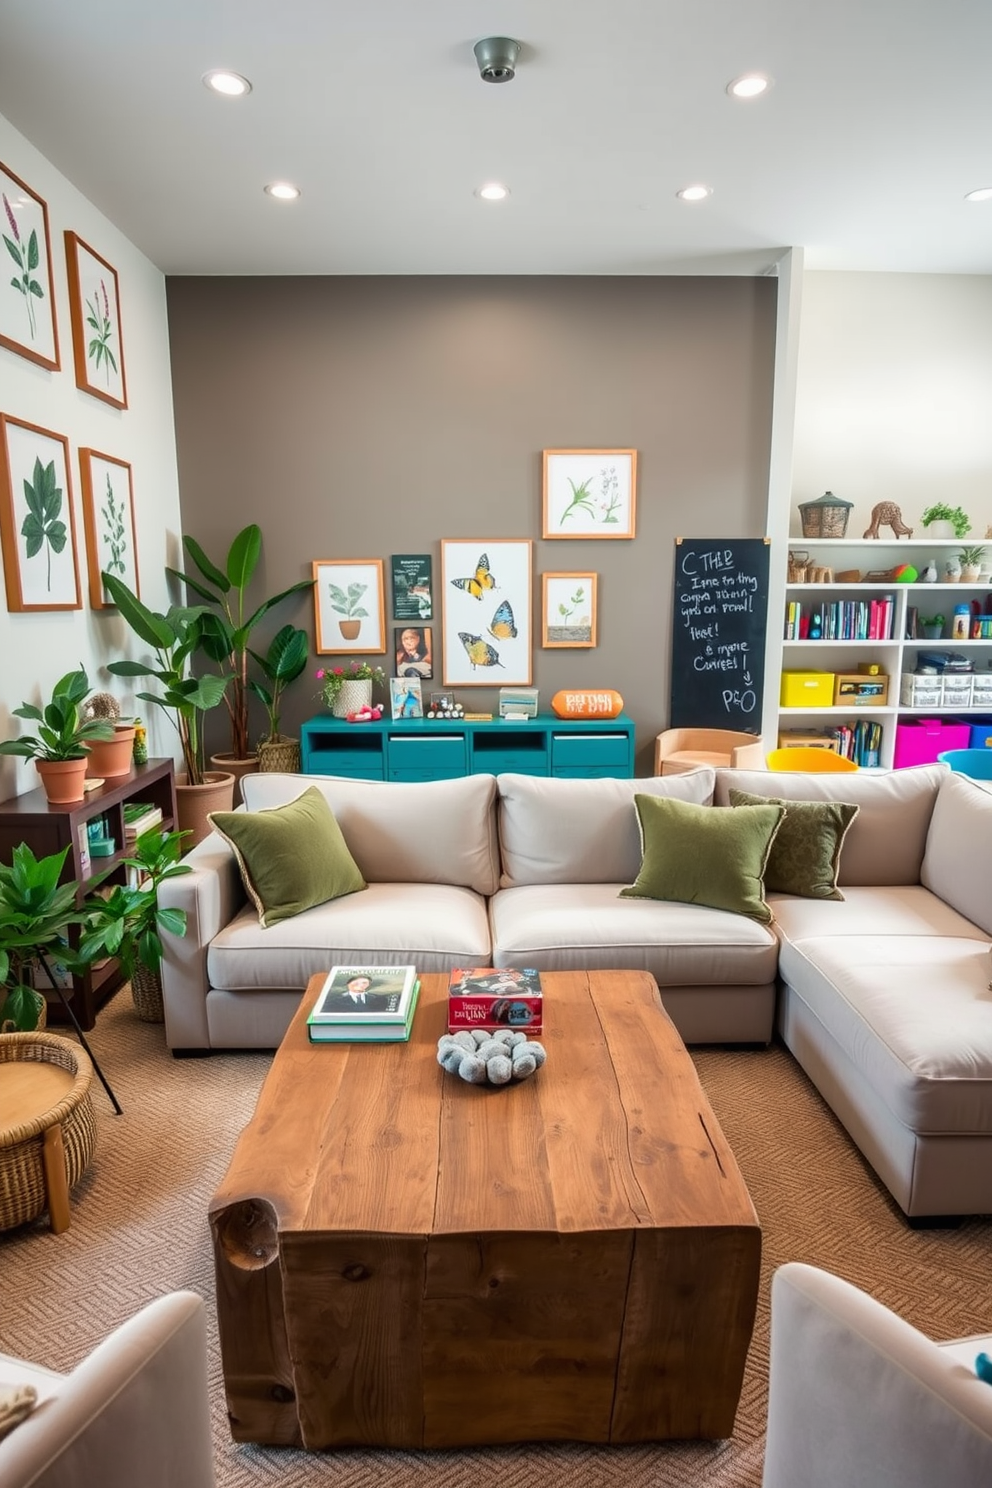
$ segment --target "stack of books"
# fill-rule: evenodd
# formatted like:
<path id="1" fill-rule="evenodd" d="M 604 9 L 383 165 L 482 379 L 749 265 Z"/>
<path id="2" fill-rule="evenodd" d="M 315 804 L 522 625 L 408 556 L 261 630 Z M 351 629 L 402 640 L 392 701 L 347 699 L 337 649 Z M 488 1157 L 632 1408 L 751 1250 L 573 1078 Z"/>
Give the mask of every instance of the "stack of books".
<path id="1" fill-rule="evenodd" d="M 149 802 L 129 801 L 123 804 L 123 812 L 125 839 L 125 844 L 132 844 L 147 831 L 161 824 L 163 817 L 161 808 Z"/>
<path id="2" fill-rule="evenodd" d="M 339 965 L 331 968 L 307 1021 L 310 1042 L 401 1042 L 409 1039 L 420 988 L 415 966 L 364 967 Z"/>

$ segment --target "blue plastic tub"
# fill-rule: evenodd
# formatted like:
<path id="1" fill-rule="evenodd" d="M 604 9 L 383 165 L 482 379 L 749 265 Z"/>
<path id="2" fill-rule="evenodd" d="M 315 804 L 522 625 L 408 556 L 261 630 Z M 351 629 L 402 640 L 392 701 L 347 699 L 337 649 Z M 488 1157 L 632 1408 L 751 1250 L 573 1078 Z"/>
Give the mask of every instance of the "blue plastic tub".
<path id="1" fill-rule="evenodd" d="M 939 762 L 948 764 L 952 770 L 978 780 L 992 780 L 992 748 L 964 748 L 944 751 L 938 755 Z"/>

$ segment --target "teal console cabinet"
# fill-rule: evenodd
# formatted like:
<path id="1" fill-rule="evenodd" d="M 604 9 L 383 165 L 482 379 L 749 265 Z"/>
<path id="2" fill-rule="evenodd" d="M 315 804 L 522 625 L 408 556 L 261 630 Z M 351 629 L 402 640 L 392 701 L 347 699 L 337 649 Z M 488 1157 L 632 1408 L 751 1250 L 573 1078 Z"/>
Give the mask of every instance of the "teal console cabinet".
<path id="1" fill-rule="evenodd" d="M 520 773 L 538 776 L 631 778 L 634 773 L 634 728 L 632 720 L 622 714 L 614 720 L 563 720 L 543 715 L 531 720 L 380 720 L 355 725 L 325 714 L 306 721 L 301 728 L 302 772 L 378 780 L 419 781 L 458 777 L 474 773 Z"/>

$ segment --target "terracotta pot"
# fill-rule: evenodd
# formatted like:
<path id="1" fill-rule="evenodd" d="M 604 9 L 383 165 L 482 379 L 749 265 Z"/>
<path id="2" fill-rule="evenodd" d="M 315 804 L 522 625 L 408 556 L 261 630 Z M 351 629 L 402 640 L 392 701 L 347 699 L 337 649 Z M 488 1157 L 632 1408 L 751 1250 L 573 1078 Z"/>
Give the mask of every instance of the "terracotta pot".
<path id="1" fill-rule="evenodd" d="M 136 732 L 135 725 L 117 725 L 112 739 L 91 741 L 88 747 L 86 776 L 108 779 L 126 776 L 131 773 L 133 766 L 133 743 Z"/>
<path id="2" fill-rule="evenodd" d="M 88 759 L 84 758 L 63 761 L 35 760 L 36 768 L 45 790 L 48 800 L 52 804 L 69 804 L 83 799 Z"/>
<path id="3" fill-rule="evenodd" d="M 221 772 L 206 772 L 204 782 L 198 785 L 188 785 L 184 771 L 176 774 L 177 821 L 179 830 L 191 832 L 191 836 L 183 840 L 183 851 L 187 852 L 209 835 L 212 829 L 207 817 L 209 812 L 233 809 L 235 780 L 233 774 Z"/>
<path id="4" fill-rule="evenodd" d="M 215 754 L 210 757 L 210 762 L 216 771 L 233 775 L 236 783 L 235 796 L 235 804 L 240 803 L 243 799 L 240 783 L 243 776 L 250 773 L 256 773 L 259 768 L 259 760 L 257 754 L 242 758 L 238 758 L 231 754 Z"/>

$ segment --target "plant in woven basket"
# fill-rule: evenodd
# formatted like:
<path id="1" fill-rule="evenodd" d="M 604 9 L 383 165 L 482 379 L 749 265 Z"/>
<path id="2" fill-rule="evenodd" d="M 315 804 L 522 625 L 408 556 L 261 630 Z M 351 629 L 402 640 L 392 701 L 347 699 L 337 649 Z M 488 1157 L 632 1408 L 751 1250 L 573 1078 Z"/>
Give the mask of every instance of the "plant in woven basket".
<path id="1" fill-rule="evenodd" d="M 117 957 L 126 978 L 130 979 L 141 965 L 157 975 L 163 956 L 162 931 L 183 937 L 186 929 L 186 912 L 176 908 L 161 908 L 158 903 L 158 888 L 165 880 L 191 872 L 190 867 L 180 862 L 183 840 L 190 833 L 177 831 L 165 832 L 153 829 L 137 839 L 132 854 L 122 862 L 135 873 L 135 884 L 116 885 L 107 893 L 89 895 L 83 907 L 83 931 L 78 954 L 87 962 L 106 955 Z"/>
<path id="2" fill-rule="evenodd" d="M 308 637 L 303 630 L 288 624 L 280 629 L 272 639 L 266 654 L 250 653 L 266 678 L 266 684 L 250 679 L 248 687 L 262 702 L 268 716 L 268 732 L 263 742 L 277 742 L 280 738 L 279 727 L 283 693 L 287 685 L 296 680 L 305 669 L 308 658 Z"/>
<path id="3" fill-rule="evenodd" d="M 80 969 L 82 960 L 70 954 L 68 943 L 69 929 L 82 923 L 83 914 L 77 907 L 74 882 L 59 883 L 68 850 L 37 859 L 26 843 L 14 848 L 11 865 L 0 865 L 0 1031 L 31 1032 L 39 1026 L 46 1000 L 32 984 L 34 970 L 41 957 L 57 959 Z"/>

